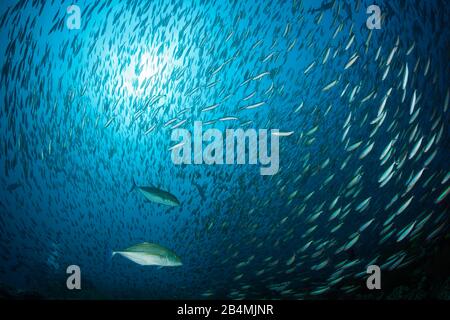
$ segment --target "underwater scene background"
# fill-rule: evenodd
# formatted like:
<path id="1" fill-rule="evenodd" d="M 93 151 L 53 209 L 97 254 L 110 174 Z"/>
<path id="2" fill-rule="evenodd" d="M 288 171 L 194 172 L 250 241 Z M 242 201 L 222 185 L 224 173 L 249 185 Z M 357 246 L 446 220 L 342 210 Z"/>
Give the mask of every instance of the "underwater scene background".
<path id="1" fill-rule="evenodd" d="M 120 299 L 278 299 L 377 298 L 449 298 L 449 154 L 449 7 L 447 1 L 297 1 L 25 1 L 3 0 L 0 5 L 0 133 L 0 297 Z M 242 164 L 175 164 L 170 157 L 176 142 L 170 138 L 174 129 L 193 130 L 194 121 L 202 121 L 204 129 L 277 129 L 288 134 L 279 138 L 279 171 L 272 175 L 260 175 L 260 165 Z M 142 266 L 113 253 L 143 242 L 156 243 L 176 253 L 183 265 L 170 267 Z M 151 202 L 134 188 L 134 184 L 171 192 L 180 203 L 173 206 Z M 382 290 L 369 291 L 366 287 L 367 265 L 381 266 Z M 82 290 L 67 290 L 68 265 L 80 266 Z M 380 29 L 369 29 L 367 7 L 377 4 L 381 13 Z M 80 28 L 69 28 L 67 7 L 80 7 Z"/>

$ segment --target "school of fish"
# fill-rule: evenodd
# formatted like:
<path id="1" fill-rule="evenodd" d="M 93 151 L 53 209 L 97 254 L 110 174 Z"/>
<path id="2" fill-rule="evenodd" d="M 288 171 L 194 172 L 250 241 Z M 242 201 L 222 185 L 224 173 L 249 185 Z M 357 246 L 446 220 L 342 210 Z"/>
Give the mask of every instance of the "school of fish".
<path id="1" fill-rule="evenodd" d="M 331 293 L 351 296 L 365 284 L 367 266 L 377 264 L 384 273 L 404 268 L 426 254 L 428 249 L 449 236 L 450 163 L 449 124 L 450 81 L 448 9 L 440 10 L 441 1 L 376 1 L 381 9 L 381 29 L 368 29 L 366 9 L 373 1 L 202 1 L 198 0 L 106 1 L 27 1 L 2 1 L 0 15 L 0 130 L 2 137 L 0 148 L 0 283 L 36 290 L 49 297 L 65 283 L 66 265 L 79 264 L 84 280 L 102 296 L 113 298 L 290 299 L 318 298 Z M 194 121 L 202 121 L 204 128 L 280 129 L 280 171 L 274 176 L 261 176 L 256 165 L 173 165 L 171 132 L 178 128 L 192 129 Z M 81 29 L 68 30 L 66 8 L 74 3 L 81 8 Z M 150 266 L 173 266 L 177 268 L 155 268 Z"/>

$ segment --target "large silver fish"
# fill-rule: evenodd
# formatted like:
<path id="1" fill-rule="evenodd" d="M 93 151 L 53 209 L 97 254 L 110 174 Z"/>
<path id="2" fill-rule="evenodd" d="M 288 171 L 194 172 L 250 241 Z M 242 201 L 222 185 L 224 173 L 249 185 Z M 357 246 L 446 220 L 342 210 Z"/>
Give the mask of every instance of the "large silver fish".
<path id="1" fill-rule="evenodd" d="M 133 185 L 130 191 L 131 192 L 136 189 L 138 189 L 145 197 L 146 198 L 152 202 L 170 206 L 179 206 L 180 204 L 179 200 L 172 194 L 168 192 L 154 187 L 148 186 L 137 186 L 137 185 L 133 179 Z"/>
<path id="2" fill-rule="evenodd" d="M 172 251 L 168 249 L 157 244 L 144 242 L 120 251 L 112 251 L 112 257 L 117 254 L 119 254 L 132 261 L 140 265 L 149 266 L 147 265 L 166 266 L 170 267 L 175 266 L 181 266 L 182 264 L 181 259 Z"/>

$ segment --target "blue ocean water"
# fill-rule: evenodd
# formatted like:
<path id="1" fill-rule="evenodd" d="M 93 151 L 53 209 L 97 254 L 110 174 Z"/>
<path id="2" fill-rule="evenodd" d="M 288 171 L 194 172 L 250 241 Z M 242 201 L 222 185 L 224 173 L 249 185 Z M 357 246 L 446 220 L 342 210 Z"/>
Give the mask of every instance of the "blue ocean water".
<path id="1" fill-rule="evenodd" d="M 0 86 L 1 177 L 0 204 L 0 284 L 11 292 L 30 291 L 46 298 L 148 298 L 152 299 L 267 298 L 302 299 L 330 294 L 350 295 L 364 285 L 367 265 L 376 263 L 386 273 L 408 267 L 448 236 L 449 148 L 449 10 L 445 1 L 377 1 L 381 15 L 380 29 L 369 29 L 366 23 L 373 13 L 366 13 L 373 1 L 127 1 L 2 1 L 0 12 Z M 260 165 L 243 164 L 239 165 L 173 164 L 171 147 L 178 143 L 170 138 L 176 127 L 193 131 L 194 121 L 202 121 L 205 129 L 275 129 L 292 134 L 280 138 L 279 171 L 273 175 L 260 175 Z M 177 267 L 142 266 L 110 253 L 144 242 L 156 243 L 177 253 L 184 265 Z M 153 186 L 176 196 L 181 205 L 173 207 L 151 202 L 135 190 L 130 192 L 134 180 L 138 186 Z M 81 267 L 81 291 L 66 289 L 66 268 L 71 264 Z M 74 16 L 66 10 L 71 4 L 80 7 L 80 29 L 68 28 Z"/>

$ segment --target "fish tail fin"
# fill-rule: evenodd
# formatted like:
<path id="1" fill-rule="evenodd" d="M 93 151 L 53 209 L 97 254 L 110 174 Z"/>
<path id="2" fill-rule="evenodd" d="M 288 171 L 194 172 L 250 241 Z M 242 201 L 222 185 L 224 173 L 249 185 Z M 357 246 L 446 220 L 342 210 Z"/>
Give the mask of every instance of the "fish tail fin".
<path id="1" fill-rule="evenodd" d="M 118 253 L 114 251 L 111 251 L 111 260 L 114 256 L 115 255 Z"/>
<path id="2" fill-rule="evenodd" d="M 133 183 L 132 187 L 129 192 L 130 194 L 133 190 L 134 192 L 134 190 L 137 186 L 137 185 L 134 178 L 133 179 Z"/>

